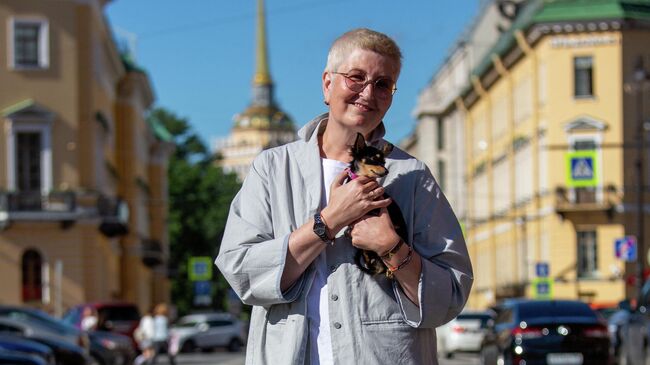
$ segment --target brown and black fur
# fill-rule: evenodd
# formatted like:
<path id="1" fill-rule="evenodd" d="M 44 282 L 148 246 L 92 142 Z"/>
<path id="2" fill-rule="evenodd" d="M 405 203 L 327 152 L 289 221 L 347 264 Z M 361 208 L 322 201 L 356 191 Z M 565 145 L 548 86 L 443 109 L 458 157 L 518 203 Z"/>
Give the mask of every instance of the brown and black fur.
<path id="1" fill-rule="evenodd" d="M 388 174 L 388 170 L 385 166 L 385 159 L 391 152 L 393 148 L 393 144 L 387 143 L 380 149 L 367 145 L 362 134 L 358 133 L 354 144 L 351 149 L 352 160 L 350 164 L 350 170 L 355 174 L 359 176 L 367 176 L 373 178 L 380 178 Z M 372 275 L 380 274 L 387 271 L 387 267 L 381 259 L 378 254 L 373 251 L 361 250 L 357 250 L 355 257 L 355 262 L 360 269 L 365 272 Z M 407 238 L 406 224 L 398 205 L 393 201 L 387 208 L 388 212 L 397 234 L 408 244 Z M 379 210 L 377 209 L 367 214 L 379 215 Z M 386 193 L 383 198 L 387 198 Z"/>

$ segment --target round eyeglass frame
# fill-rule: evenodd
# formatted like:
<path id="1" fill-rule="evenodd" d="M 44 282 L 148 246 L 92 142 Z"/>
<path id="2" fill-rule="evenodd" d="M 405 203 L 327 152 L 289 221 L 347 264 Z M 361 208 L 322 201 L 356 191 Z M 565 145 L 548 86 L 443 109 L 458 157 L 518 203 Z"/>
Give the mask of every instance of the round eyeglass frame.
<path id="1" fill-rule="evenodd" d="M 372 79 L 368 79 L 361 83 L 356 82 L 352 80 L 349 73 L 331 71 L 331 73 L 343 76 L 345 80 L 345 85 L 352 91 L 358 93 L 362 92 L 369 84 L 373 85 L 375 92 L 382 89 L 377 88 L 376 83 L 381 80 L 386 80 L 387 78 Z M 379 98 L 387 98 L 394 95 L 397 90 L 396 84 L 393 80 L 387 79 L 393 82 L 393 86 L 389 93 Z M 377 96 L 379 97 L 383 93 L 378 91 Z"/>

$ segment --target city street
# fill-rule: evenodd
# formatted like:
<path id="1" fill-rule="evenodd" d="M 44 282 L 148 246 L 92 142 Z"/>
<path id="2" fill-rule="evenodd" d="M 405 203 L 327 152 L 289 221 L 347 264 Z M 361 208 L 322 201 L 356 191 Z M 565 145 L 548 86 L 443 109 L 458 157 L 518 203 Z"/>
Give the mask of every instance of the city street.
<path id="1" fill-rule="evenodd" d="M 220 352 L 204 353 L 180 354 L 176 360 L 177 365 L 244 365 L 245 352 L 233 353 L 218 351 Z M 472 354 L 458 354 L 451 359 L 440 358 L 439 363 L 441 365 L 475 365 L 479 364 L 477 356 Z M 165 365 L 170 364 L 165 356 L 161 356 L 157 362 L 157 364 Z"/>

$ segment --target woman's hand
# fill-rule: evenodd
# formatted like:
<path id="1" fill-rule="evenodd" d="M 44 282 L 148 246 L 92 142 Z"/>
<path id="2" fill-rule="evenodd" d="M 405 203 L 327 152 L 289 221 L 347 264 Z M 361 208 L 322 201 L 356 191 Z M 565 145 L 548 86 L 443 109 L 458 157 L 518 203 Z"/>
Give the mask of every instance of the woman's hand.
<path id="1" fill-rule="evenodd" d="M 347 177 L 347 169 L 335 178 L 330 188 L 330 195 L 328 204 L 321 213 L 333 236 L 344 227 L 364 216 L 370 211 L 374 209 L 387 207 L 393 201 L 389 198 L 383 198 L 384 190 L 374 179 L 365 176 L 361 176 L 344 184 Z"/>
<path id="2" fill-rule="evenodd" d="M 378 216 L 372 215 L 366 215 L 354 223 L 351 228 L 351 239 L 353 246 L 364 250 L 373 251 L 380 255 L 384 254 L 393 248 L 398 243 L 400 239 L 395 230 L 387 209 L 382 207 Z"/>

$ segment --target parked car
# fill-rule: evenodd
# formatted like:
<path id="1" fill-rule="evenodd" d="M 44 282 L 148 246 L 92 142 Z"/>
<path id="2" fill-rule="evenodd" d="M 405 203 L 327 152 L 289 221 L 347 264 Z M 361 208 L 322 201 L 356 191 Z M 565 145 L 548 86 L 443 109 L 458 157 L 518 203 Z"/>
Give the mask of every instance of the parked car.
<path id="1" fill-rule="evenodd" d="M 85 365 L 94 363 L 90 357 L 87 349 L 77 345 L 68 338 L 54 332 L 46 327 L 24 319 L 20 320 L 6 317 L 0 317 L 0 333 L 10 334 L 15 336 L 19 336 L 42 344 L 52 349 L 57 365 Z"/>
<path id="2" fill-rule="evenodd" d="M 4 351 L 0 353 L 0 364 L 5 365 L 49 365 L 43 359 L 35 355 L 25 353 L 10 351 Z"/>
<path id="3" fill-rule="evenodd" d="M 47 365 L 55 365 L 55 358 L 52 349 L 40 343 L 23 338 L 19 336 L 7 333 L 0 333 L 0 352 L 5 353 L 9 351 L 14 352 L 24 353 L 37 356 L 43 359 Z"/>
<path id="4" fill-rule="evenodd" d="M 487 331 L 488 325 L 493 316 L 493 313 L 484 311 L 482 312 L 474 312 L 468 311 L 460 314 L 454 319 L 437 329 L 437 345 L 439 354 L 448 358 L 452 358 L 456 352 L 479 352 L 482 341 Z"/>
<path id="5" fill-rule="evenodd" d="M 98 315 L 97 330 L 115 332 L 130 337 L 134 345 L 136 344 L 133 338 L 133 332 L 139 323 L 140 315 L 138 307 L 134 304 L 126 302 L 93 302 L 75 306 L 70 309 L 63 315 L 62 320 L 67 323 L 74 326 L 79 329 L 81 328 L 82 313 L 85 307 L 90 307 L 95 309 Z"/>
<path id="6" fill-rule="evenodd" d="M 495 307 L 496 316 L 483 341 L 480 353 L 482 364 L 488 365 L 505 364 L 568 364 L 607 365 L 611 364 L 609 333 L 604 319 L 585 303 L 574 300 L 537 300 L 518 299 L 507 301 Z"/>
<path id="7" fill-rule="evenodd" d="M 90 331 L 88 333 L 90 340 L 90 355 L 97 361 L 99 365 L 126 365 L 131 364 L 136 356 L 136 349 L 128 336 L 122 335 L 114 332 L 102 331 Z"/>
<path id="8" fill-rule="evenodd" d="M 245 342 L 244 326 L 240 320 L 230 314 L 224 313 L 205 313 L 188 315 L 180 318 L 170 330 L 170 336 L 176 347 L 177 345 L 181 352 L 189 352 L 199 350 L 210 350 L 216 347 L 224 347 L 233 352 L 240 351 Z"/>
<path id="9" fill-rule="evenodd" d="M 83 332 L 40 310 L 31 308 L 15 306 L 0 305 L 0 318 L 10 319 L 23 324 L 30 328 L 34 329 L 40 335 L 62 340 L 66 341 L 72 344 L 78 345 L 87 350 L 89 347 L 89 340 L 87 335 Z"/>

